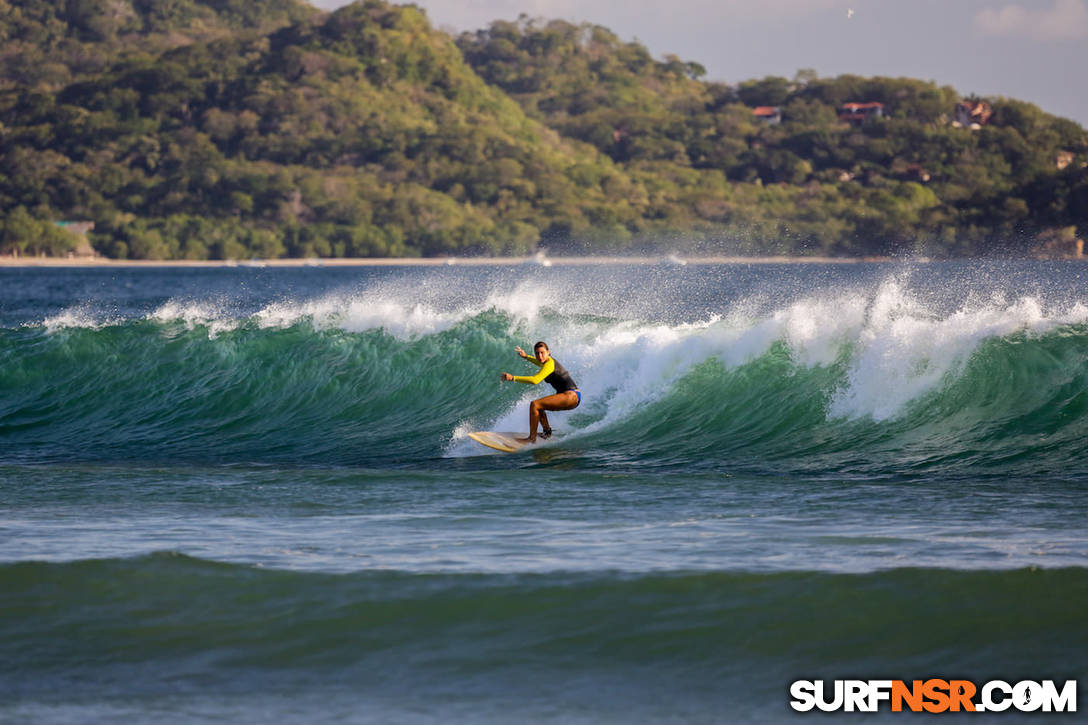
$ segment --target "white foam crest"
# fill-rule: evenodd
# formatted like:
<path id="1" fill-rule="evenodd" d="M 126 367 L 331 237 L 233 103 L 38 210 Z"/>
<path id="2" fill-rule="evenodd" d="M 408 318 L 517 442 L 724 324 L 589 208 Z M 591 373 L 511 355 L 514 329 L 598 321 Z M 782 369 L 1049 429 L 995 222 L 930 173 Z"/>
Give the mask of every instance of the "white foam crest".
<path id="1" fill-rule="evenodd" d="M 121 322 L 118 318 L 107 316 L 94 310 L 87 304 L 67 308 L 56 315 L 43 319 L 37 326 L 43 327 L 50 333 L 63 329 L 78 328 L 97 330 Z"/>
<path id="2" fill-rule="evenodd" d="M 1048 312 L 1035 298 L 1025 297 L 1010 304 L 998 297 L 986 304 L 965 307 L 942 317 L 909 295 L 897 282 L 888 282 L 881 287 L 870 304 L 865 325 L 857 337 L 855 354 L 844 385 L 832 397 L 829 413 L 832 417 L 868 417 L 880 421 L 897 417 L 907 404 L 935 390 L 947 379 L 960 373 L 972 354 L 983 340 L 1024 331 L 1039 335 L 1059 325 L 1088 321 L 1088 310 L 1079 304 L 1063 312 Z"/>
<path id="3" fill-rule="evenodd" d="M 587 381 L 585 385 L 590 391 L 601 390 L 607 397 L 610 390 L 615 391 L 608 398 L 606 415 L 591 428 L 595 429 L 607 426 L 634 413 L 639 408 L 660 399 L 679 379 L 720 350 L 721 336 L 709 332 L 717 323 L 717 319 L 703 323 L 647 326 L 625 325 L 607 330 L 588 343 L 574 346 L 572 350 L 576 365 L 584 360 L 578 368 Z"/>
<path id="4" fill-rule="evenodd" d="M 787 342 L 794 360 L 799 364 L 810 367 L 831 365 L 839 356 L 845 343 L 855 338 L 865 325 L 867 302 L 863 295 L 846 295 L 835 299 L 809 299 L 796 303 L 774 315 L 774 321 L 779 329 L 781 338 Z"/>
<path id="5" fill-rule="evenodd" d="M 596 431 L 637 414 L 640 409 L 664 397 L 679 380 L 704 361 L 715 357 L 727 368 L 741 367 L 767 354 L 776 343 L 785 342 L 795 365 L 820 368 L 836 364 L 848 349 L 852 355 L 845 382 L 831 394 L 828 417 L 888 419 L 900 414 L 908 403 L 936 389 L 949 376 L 959 373 L 981 341 L 1022 331 L 1041 334 L 1060 325 L 1088 322 L 1088 308 L 1079 303 L 1062 311 L 1048 310 L 1034 298 L 1023 298 L 1011 303 L 997 298 L 949 312 L 935 312 L 898 280 L 891 280 L 869 294 L 860 291 L 806 298 L 767 314 L 737 303 L 726 317 L 685 324 L 659 324 L 616 320 L 573 323 L 568 319 L 538 319 L 535 334 L 549 342 L 556 357 L 569 369 L 583 392 L 583 405 L 577 413 L 556 413 L 551 423 L 564 429 L 566 440 Z M 527 430 L 528 402 L 552 392 L 549 386 L 527 387 L 518 402 L 493 421 L 472 421 L 493 430 Z M 466 437 L 471 425 L 460 425 L 447 452 L 452 455 L 480 453 Z M 515 290 L 513 306 L 503 308 L 529 318 L 542 303 L 541 298 L 524 297 Z M 575 430 L 562 419 L 580 413 L 591 414 L 595 422 Z M 499 363 L 495 368 L 522 375 L 516 360 Z M 516 312 L 516 305 L 527 299 L 527 306 Z"/>
<path id="6" fill-rule="evenodd" d="M 210 339 L 221 333 L 231 331 L 239 327 L 240 321 L 224 313 L 220 305 L 210 302 L 204 302 L 169 300 L 147 316 L 147 320 L 166 324 L 177 322 L 184 324 L 189 331 L 201 326 L 207 329 Z"/>
<path id="7" fill-rule="evenodd" d="M 260 328 L 289 327 L 306 320 L 318 328 L 338 328 L 350 332 L 360 332 L 376 329 L 382 329 L 401 340 L 434 334 L 447 330 L 471 315 L 472 311 L 442 312 L 421 304 L 366 296 L 356 297 L 329 297 L 301 303 L 274 303 L 260 310 L 255 317 Z"/>

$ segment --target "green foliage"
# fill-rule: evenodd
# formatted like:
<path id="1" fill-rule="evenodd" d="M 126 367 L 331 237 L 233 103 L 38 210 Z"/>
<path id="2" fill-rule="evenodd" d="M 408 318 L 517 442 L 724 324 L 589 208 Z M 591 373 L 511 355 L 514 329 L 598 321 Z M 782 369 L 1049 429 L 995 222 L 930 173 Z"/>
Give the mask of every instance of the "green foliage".
<path id="1" fill-rule="evenodd" d="M 78 238 L 73 234 L 50 222 L 40 220 L 23 206 L 17 206 L 0 220 L 0 255 L 35 256 L 42 254 L 49 256 L 62 256 L 75 249 Z"/>
<path id="2" fill-rule="evenodd" d="M 61 218 L 95 220 L 92 242 L 105 255 L 144 259 L 223 259 L 288 256 L 399 256 L 527 253 L 543 241 L 553 248 L 583 251 L 644 249 L 666 239 L 670 248 L 698 242 L 700 251 L 872 255 L 918 251 L 937 256 L 1030 250 L 1036 231 L 1088 224 L 1088 135 L 1079 125 L 1018 101 L 994 98 L 991 122 L 975 132 L 949 123 L 959 96 L 953 89 L 910 79 L 817 76 L 813 71 L 749 81 L 735 88 L 702 81 L 704 67 L 670 56 L 658 61 L 639 43 L 626 43 L 601 26 L 519 19 L 453 38 L 434 30 L 418 8 L 363 0 L 326 14 L 299 0 L 24 0 L 0 0 L 0 251 L 66 253 L 73 237 L 49 222 Z M 847 101 L 880 101 L 885 117 L 854 125 L 839 121 L 838 110 Z M 782 123 L 771 125 L 753 117 L 754 105 L 780 107 Z"/>

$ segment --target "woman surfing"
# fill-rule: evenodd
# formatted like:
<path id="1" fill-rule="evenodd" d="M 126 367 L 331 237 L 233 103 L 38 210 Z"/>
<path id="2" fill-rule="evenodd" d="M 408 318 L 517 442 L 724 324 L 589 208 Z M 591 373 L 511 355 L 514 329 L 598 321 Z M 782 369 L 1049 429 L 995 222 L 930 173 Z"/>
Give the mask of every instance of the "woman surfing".
<path id="1" fill-rule="evenodd" d="M 541 437 L 547 439 L 552 433 L 546 411 L 557 411 L 575 409 L 581 403 L 581 393 L 568 371 L 551 356 L 549 346 L 541 340 L 534 345 L 534 356 L 528 356 L 520 346 L 515 348 L 518 355 L 538 366 L 540 370 L 534 376 L 515 376 L 505 372 L 501 374 L 501 380 L 535 384 L 545 381 L 555 389 L 556 393 L 531 402 L 529 412 L 529 435 L 525 438 L 518 438 L 518 442 L 536 443 L 538 422 L 542 427 Z"/>

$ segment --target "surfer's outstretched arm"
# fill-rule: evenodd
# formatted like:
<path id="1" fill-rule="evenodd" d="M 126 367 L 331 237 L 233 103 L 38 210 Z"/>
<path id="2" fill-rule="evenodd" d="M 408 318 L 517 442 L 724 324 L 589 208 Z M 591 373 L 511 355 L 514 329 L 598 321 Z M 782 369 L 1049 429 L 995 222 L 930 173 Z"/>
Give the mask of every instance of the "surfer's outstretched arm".
<path id="1" fill-rule="evenodd" d="M 501 373 L 501 379 L 505 381 L 511 381 L 522 382 L 532 384 L 538 384 L 554 371 L 554 362 L 550 358 L 546 361 L 542 362 L 535 357 L 528 355 L 519 345 L 514 351 L 522 358 L 531 362 L 541 368 L 540 374 L 533 376 L 515 376 L 505 372 Z"/>
<path id="2" fill-rule="evenodd" d="M 531 362 L 539 367 L 545 364 L 539 361 L 535 356 L 529 355 L 519 346 L 515 348 L 515 350 L 521 358 Z"/>
<path id="3" fill-rule="evenodd" d="M 511 376 L 511 380 L 515 382 L 520 382 L 530 384 L 538 384 L 554 372 L 555 368 L 555 361 L 550 358 L 542 364 L 538 362 L 540 369 L 536 375 L 530 376 Z"/>

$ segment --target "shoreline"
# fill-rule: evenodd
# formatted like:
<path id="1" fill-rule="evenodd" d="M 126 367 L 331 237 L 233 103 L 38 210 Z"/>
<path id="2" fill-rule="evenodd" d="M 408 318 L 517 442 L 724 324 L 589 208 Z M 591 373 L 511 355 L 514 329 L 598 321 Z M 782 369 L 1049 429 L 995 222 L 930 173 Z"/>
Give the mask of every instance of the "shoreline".
<path id="1" fill-rule="evenodd" d="M 53 268 L 62 267 L 85 268 L 147 268 L 152 267 L 175 268 L 267 268 L 405 266 L 435 267 L 452 266 L 522 266 L 637 265 L 683 266 L 690 265 L 765 264 L 837 264 L 888 263 L 901 260 L 883 257 L 846 258 L 842 257 L 801 257 L 779 256 L 748 257 L 716 256 L 684 258 L 656 256 L 579 256 L 542 258 L 534 257 L 364 258 L 295 258 L 256 260 L 118 260 L 105 258 L 18 257 L 2 256 L 0 260 L 0 268 Z M 929 262 L 929 258 L 914 258 L 912 262 Z"/>

